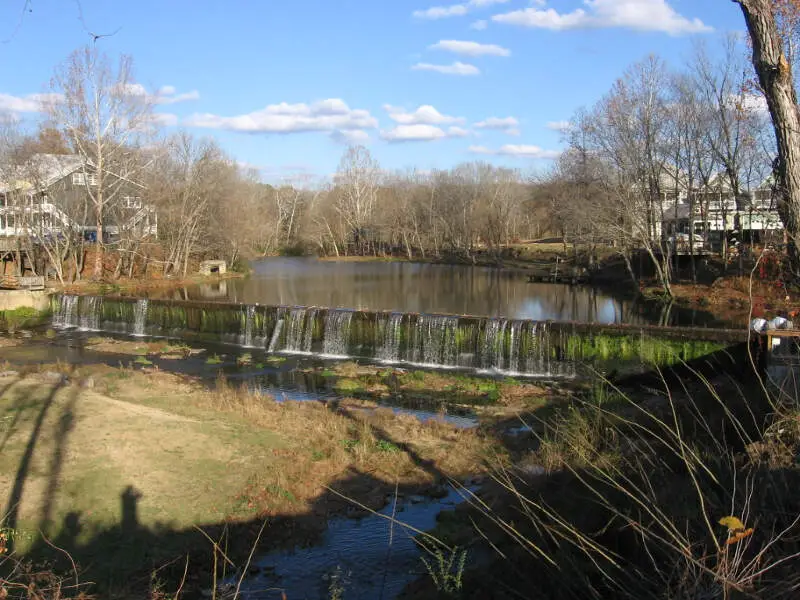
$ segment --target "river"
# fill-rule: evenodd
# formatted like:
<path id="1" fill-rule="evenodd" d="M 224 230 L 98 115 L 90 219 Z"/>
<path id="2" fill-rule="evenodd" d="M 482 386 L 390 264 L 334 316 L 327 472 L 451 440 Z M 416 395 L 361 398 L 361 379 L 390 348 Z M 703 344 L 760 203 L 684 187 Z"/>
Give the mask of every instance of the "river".
<path id="1" fill-rule="evenodd" d="M 251 274 L 246 278 L 225 280 L 178 289 L 154 292 L 153 297 L 234 302 L 249 304 L 299 306 L 323 306 L 365 310 L 472 315 L 518 319 L 615 323 L 709 326 L 723 325 L 707 312 L 655 306 L 629 299 L 625 295 L 586 285 L 574 286 L 563 284 L 529 283 L 525 273 L 485 267 L 399 262 L 356 262 L 281 257 L 253 261 Z"/>

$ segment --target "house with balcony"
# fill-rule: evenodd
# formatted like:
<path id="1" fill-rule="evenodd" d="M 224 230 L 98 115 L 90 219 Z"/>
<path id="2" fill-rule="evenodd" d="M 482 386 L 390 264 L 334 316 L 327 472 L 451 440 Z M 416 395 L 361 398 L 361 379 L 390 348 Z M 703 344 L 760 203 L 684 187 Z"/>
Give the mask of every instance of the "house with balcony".
<path id="1" fill-rule="evenodd" d="M 671 243 L 676 253 L 689 253 L 691 242 L 696 252 L 721 250 L 724 240 L 731 241 L 735 240 L 747 243 L 762 243 L 782 240 L 784 228 L 776 207 L 770 178 L 754 189 L 740 192 L 738 198 L 734 192 L 726 173 L 720 172 L 712 177 L 707 184 L 687 191 L 665 206 L 661 225 L 662 237 L 666 243 Z"/>
<path id="2" fill-rule="evenodd" d="M 0 239 L 5 238 L 7 247 L 9 239 L 25 237 L 36 243 L 46 236 L 82 235 L 86 240 L 96 241 L 97 225 L 95 208 L 92 198 L 98 191 L 99 180 L 95 167 L 88 161 L 76 155 L 35 154 L 23 164 L 14 165 L 0 171 Z M 104 242 L 112 244 L 125 234 L 143 239 L 157 236 L 157 212 L 146 200 L 146 191 L 144 185 L 106 170 L 104 174 L 103 192 L 107 199 L 103 216 Z"/>

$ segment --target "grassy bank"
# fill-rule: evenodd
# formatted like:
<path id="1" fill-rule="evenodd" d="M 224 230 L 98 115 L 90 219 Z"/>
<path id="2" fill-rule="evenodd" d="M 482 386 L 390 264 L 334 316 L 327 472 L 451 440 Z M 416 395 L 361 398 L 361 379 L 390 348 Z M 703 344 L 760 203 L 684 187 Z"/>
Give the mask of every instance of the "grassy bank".
<path id="1" fill-rule="evenodd" d="M 466 549 L 470 557 L 483 557 L 458 574 L 457 598 L 595 598 L 600 599 L 797 598 L 800 563 L 800 502 L 796 493 L 800 478 L 800 418 L 795 385 L 781 391 L 760 385 L 753 371 L 686 380 L 673 389 L 630 396 L 603 385 L 543 416 L 533 413 L 506 458 L 495 461 L 491 482 L 467 507 L 441 515 L 435 535 L 450 545 Z M 441 591 L 428 580 L 409 589 L 406 598 L 439 598 Z"/>
<path id="2" fill-rule="evenodd" d="M 362 365 L 352 362 L 344 362 L 314 369 L 315 373 L 333 382 L 334 389 L 342 395 L 379 402 L 389 402 L 394 405 L 431 408 L 459 406 L 479 411 L 482 415 L 507 413 L 543 405 L 563 392 L 555 386 L 515 380 L 511 378 L 474 377 L 466 374 L 439 371 L 398 369 L 371 365 Z"/>
<path id="3" fill-rule="evenodd" d="M 49 321 L 50 315 L 49 311 L 39 311 L 33 308 L 25 307 L 21 307 L 13 310 L 0 311 L 0 330 L 9 332 L 13 332 L 24 329 L 29 329 L 41 326 L 45 324 Z"/>
<path id="4" fill-rule="evenodd" d="M 215 537 L 232 531 L 229 553 L 243 555 L 263 520 L 271 524 L 261 538 L 264 549 L 313 540 L 330 516 L 351 506 L 328 488 L 332 488 L 370 507 L 379 508 L 396 485 L 407 494 L 438 490 L 446 478 L 462 479 L 479 471 L 490 444 L 476 432 L 458 430 L 438 422 L 423 423 L 412 417 L 395 416 L 391 411 L 331 410 L 317 403 L 281 403 L 220 383 L 211 391 L 191 380 L 163 373 L 94 366 L 76 370 L 50 367 L 23 374 L 11 373 L 0 379 L 0 487 L 4 492 L 4 527 L 9 530 L 16 556 L 56 558 L 60 569 L 70 566 L 44 539 L 68 551 L 80 565 L 82 581 L 94 581 L 105 596 L 149 588 L 151 573 L 188 553 L 192 554 L 192 577 L 207 582 L 212 549 L 197 527 Z"/>

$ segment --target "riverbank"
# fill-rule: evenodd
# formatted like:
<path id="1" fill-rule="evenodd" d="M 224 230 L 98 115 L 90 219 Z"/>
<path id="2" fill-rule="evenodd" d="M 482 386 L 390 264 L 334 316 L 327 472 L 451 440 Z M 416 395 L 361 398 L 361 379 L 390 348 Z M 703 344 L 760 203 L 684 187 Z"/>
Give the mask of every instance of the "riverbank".
<path id="1" fill-rule="evenodd" d="M 7 370 L 2 374 L 0 404 L 0 489 L 6 490 L 4 523 L 20 556 L 54 557 L 39 531 L 85 568 L 81 579 L 96 582 L 105 595 L 122 594 L 148 587 L 151 573 L 188 552 L 192 557 L 194 583 L 207 585 L 213 551 L 197 527 L 215 539 L 225 530 L 242 534 L 229 548 L 230 556 L 244 557 L 261 522 L 271 523 L 261 538 L 260 551 L 309 542 L 319 535 L 331 515 L 352 513 L 353 505 L 342 496 L 377 510 L 396 489 L 407 495 L 439 494 L 447 480 L 463 481 L 482 472 L 482 458 L 492 445 L 478 432 L 395 414 L 390 410 L 364 410 L 342 406 L 332 409 L 318 403 L 280 402 L 221 382 L 211 391 L 194 379 L 141 368 L 114 368 L 102 365 L 72 367 L 53 365 L 29 370 Z"/>
<path id="2" fill-rule="evenodd" d="M 453 596 L 463 599 L 536 597 L 547 600 L 566 598 L 695 598 L 698 590 L 713 598 L 796 598 L 796 574 L 800 566 L 797 486 L 800 482 L 800 422 L 796 386 L 779 396 L 773 387 L 762 388 L 752 371 L 744 369 L 708 377 L 684 377 L 679 385 L 631 397 L 602 385 L 542 418 L 532 415 L 519 427 L 506 459 L 493 461 L 489 482 L 467 503 L 440 515 L 433 535 L 455 550 L 444 554 L 444 564 L 467 564 L 463 569 L 450 569 Z M 408 588 L 402 598 L 438 599 L 443 588 L 429 580 L 420 580 Z"/>

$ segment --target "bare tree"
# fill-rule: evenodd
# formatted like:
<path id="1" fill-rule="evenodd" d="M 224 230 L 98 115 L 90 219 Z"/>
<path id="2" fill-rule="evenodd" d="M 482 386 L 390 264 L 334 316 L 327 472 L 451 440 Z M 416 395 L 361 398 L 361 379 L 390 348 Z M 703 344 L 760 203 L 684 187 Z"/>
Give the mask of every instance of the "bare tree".
<path id="1" fill-rule="evenodd" d="M 190 257 L 204 248 L 210 248 L 218 239 L 204 237 L 206 233 L 213 233 L 214 225 L 211 221 L 212 208 L 219 210 L 231 210 L 226 201 L 233 188 L 235 181 L 236 167 L 222 152 L 214 142 L 207 140 L 198 141 L 189 134 L 181 133 L 168 139 L 152 157 L 147 179 L 148 190 L 159 216 L 159 236 L 164 246 L 165 264 L 165 274 L 187 274 Z"/>
<path id="2" fill-rule="evenodd" d="M 357 252 L 363 253 L 366 249 L 367 242 L 363 239 L 363 233 L 373 215 L 381 174 L 379 165 L 372 157 L 368 149 L 362 146 L 352 146 L 347 149 L 341 160 L 335 179 L 335 207 L 340 217 L 347 227 L 349 235 L 353 236 Z"/>
<path id="3" fill-rule="evenodd" d="M 616 238 L 626 240 L 624 245 L 642 249 L 649 257 L 665 295 L 671 296 L 670 274 L 670 256 L 662 243 L 661 226 L 664 220 L 665 205 L 670 197 L 663 175 L 676 167 L 668 165 L 668 153 L 666 101 L 668 74 L 662 61 L 650 56 L 646 61 L 633 65 L 592 111 L 586 114 L 576 126 L 587 146 L 586 151 L 594 154 L 611 168 L 606 169 L 605 191 L 608 195 L 615 198 L 616 210 L 605 220 Z"/>
<path id="4" fill-rule="evenodd" d="M 110 60 L 93 47 L 86 47 L 74 52 L 56 72 L 51 83 L 53 94 L 46 107 L 51 120 L 62 128 L 74 151 L 83 159 L 83 184 L 90 202 L 96 238 L 93 278 L 98 279 L 103 276 L 105 231 L 107 217 L 118 200 L 126 183 L 137 178 L 143 166 L 136 151 L 144 136 L 152 130 L 153 122 L 150 103 L 140 86 L 135 83 L 132 73 L 132 60 L 123 55 L 116 66 L 112 66 Z"/>

